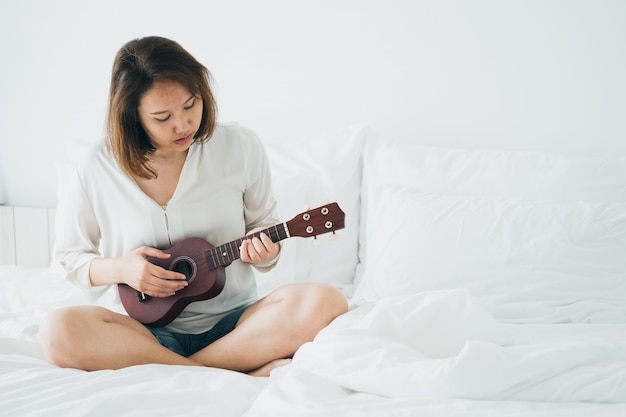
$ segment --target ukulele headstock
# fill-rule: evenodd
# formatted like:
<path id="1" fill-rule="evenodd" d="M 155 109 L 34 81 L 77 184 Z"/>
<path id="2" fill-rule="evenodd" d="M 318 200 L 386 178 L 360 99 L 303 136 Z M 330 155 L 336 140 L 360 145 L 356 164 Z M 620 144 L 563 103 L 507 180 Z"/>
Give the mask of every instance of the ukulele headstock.
<path id="1" fill-rule="evenodd" d="M 290 220 L 286 222 L 290 236 L 308 237 L 312 237 L 342 229 L 345 227 L 345 214 L 336 202 L 334 202 L 303 212 L 295 216 Z"/>

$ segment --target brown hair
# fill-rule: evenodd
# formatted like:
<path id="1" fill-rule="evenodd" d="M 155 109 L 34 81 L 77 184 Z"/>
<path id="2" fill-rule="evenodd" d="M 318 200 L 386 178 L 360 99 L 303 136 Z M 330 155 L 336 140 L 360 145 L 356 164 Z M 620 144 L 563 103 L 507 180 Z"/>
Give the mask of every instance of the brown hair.
<path id="1" fill-rule="evenodd" d="M 195 95 L 201 96 L 203 103 L 203 113 L 199 129 L 194 137 L 194 141 L 207 142 L 215 129 L 217 114 L 217 107 L 210 87 L 211 75 L 207 68 L 201 64 L 188 52 L 177 43 L 165 38 L 152 36 L 133 40 L 124 45 L 117 53 L 113 65 L 106 127 L 107 131 L 107 145 L 123 169 L 129 173 L 145 178 L 156 178 L 157 173 L 148 166 L 148 155 L 155 150 L 141 124 L 137 110 L 142 97 L 152 86 L 155 81 L 164 80 L 178 82 Z"/>

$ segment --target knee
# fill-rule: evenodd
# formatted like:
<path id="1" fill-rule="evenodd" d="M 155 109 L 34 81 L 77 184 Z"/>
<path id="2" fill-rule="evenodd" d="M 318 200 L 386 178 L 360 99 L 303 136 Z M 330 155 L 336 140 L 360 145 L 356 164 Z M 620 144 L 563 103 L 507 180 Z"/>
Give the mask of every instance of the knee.
<path id="1" fill-rule="evenodd" d="M 314 284 L 309 290 L 313 305 L 313 310 L 326 316 L 328 323 L 337 317 L 347 312 L 348 308 L 348 303 L 344 294 L 334 287 L 324 284 Z"/>
<path id="2" fill-rule="evenodd" d="M 348 311 L 348 305 L 346 297 L 337 289 L 327 284 L 311 283 L 309 284 L 297 284 L 293 289 L 296 294 L 293 298 L 296 304 L 294 307 L 296 313 L 294 317 L 307 324 L 314 327 L 318 330 L 326 326 L 337 317 Z"/>
<path id="3" fill-rule="evenodd" d="M 78 354 L 81 348 L 79 337 L 81 333 L 82 322 L 85 313 L 80 307 L 70 307 L 55 311 L 48 315 L 41 324 L 39 331 L 39 338 L 44 354 L 49 362 L 54 365 L 62 367 L 77 367 Z"/>

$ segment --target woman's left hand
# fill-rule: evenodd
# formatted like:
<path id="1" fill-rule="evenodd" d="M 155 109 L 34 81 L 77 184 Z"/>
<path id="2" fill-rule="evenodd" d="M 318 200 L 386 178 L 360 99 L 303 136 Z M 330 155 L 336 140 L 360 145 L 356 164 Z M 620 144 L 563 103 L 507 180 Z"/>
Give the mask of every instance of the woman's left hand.
<path id="1" fill-rule="evenodd" d="M 280 244 L 272 242 L 271 238 L 264 233 L 261 233 L 259 237 L 253 237 L 249 239 L 245 239 L 242 243 L 240 250 L 240 257 L 243 262 L 249 263 L 257 265 L 260 264 L 266 264 L 273 260 L 278 254 L 280 250 Z M 254 234 L 254 230 L 249 233 Z"/>

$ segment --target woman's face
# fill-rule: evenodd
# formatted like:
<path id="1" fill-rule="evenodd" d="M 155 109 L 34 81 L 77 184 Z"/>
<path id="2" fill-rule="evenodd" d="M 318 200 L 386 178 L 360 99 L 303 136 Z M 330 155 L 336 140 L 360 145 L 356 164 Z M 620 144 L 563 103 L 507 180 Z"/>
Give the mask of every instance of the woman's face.
<path id="1" fill-rule="evenodd" d="M 138 108 L 139 119 L 152 144 L 156 149 L 155 155 L 166 156 L 179 152 L 186 152 L 193 140 L 194 136 L 198 130 L 201 123 L 203 107 L 203 102 L 200 96 L 195 96 L 179 83 L 171 81 L 156 81 L 153 85 L 141 98 Z"/>

